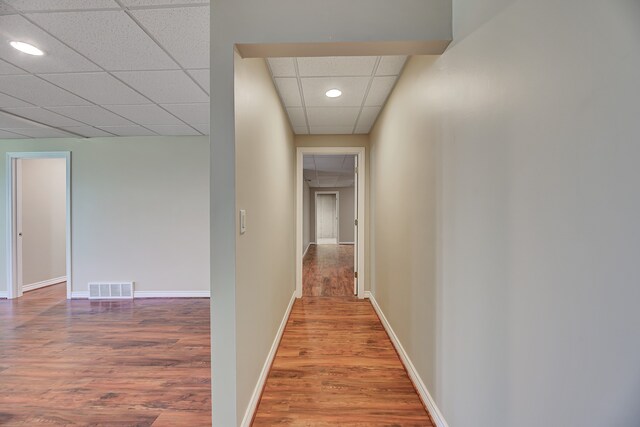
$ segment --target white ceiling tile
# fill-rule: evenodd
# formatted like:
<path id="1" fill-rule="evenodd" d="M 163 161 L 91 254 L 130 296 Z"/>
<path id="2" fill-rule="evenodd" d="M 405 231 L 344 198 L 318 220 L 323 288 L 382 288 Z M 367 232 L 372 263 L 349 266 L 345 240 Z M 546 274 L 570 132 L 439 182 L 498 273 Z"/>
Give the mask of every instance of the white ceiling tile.
<path id="1" fill-rule="evenodd" d="M 85 105 L 90 103 L 70 93 L 32 75 L 11 75 L 9 76 L 0 76 L 0 92 L 10 95 L 39 106 Z"/>
<path id="2" fill-rule="evenodd" d="M 11 114 L 0 111 L 0 129 L 14 129 L 23 128 L 38 127 L 38 125 L 28 120 L 17 117 Z"/>
<path id="3" fill-rule="evenodd" d="M 44 74 L 39 76 L 46 80 L 69 91 L 97 104 L 143 104 L 150 101 L 129 87 L 107 73 L 80 73 L 58 74 Z"/>
<path id="4" fill-rule="evenodd" d="M 188 124 L 199 124 L 208 123 L 210 120 L 209 103 L 192 103 L 188 104 L 165 104 L 161 106 Z"/>
<path id="5" fill-rule="evenodd" d="M 307 116 L 310 127 L 321 127 L 325 126 L 342 127 L 346 127 L 351 126 L 352 131 L 355 124 L 360 108 L 356 107 L 338 107 L 330 108 L 312 107 L 307 109 Z"/>
<path id="6" fill-rule="evenodd" d="M 115 135 L 93 127 L 87 126 L 77 126 L 75 127 L 61 127 L 62 129 L 81 135 L 85 137 L 108 137 Z"/>
<path id="7" fill-rule="evenodd" d="M 308 128 L 305 126 L 303 127 L 294 127 L 294 133 L 300 135 L 305 135 L 309 134 Z"/>
<path id="8" fill-rule="evenodd" d="M 407 58 L 407 56 L 382 56 L 380 62 L 376 71 L 376 76 L 384 76 L 399 75 L 403 68 Z"/>
<path id="9" fill-rule="evenodd" d="M 288 115 L 290 119 L 291 123 L 293 127 L 306 127 L 306 121 L 303 107 L 293 107 L 291 108 L 287 108 Z"/>
<path id="10" fill-rule="evenodd" d="M 170 70 L 166 71 L 150 71 L 128 72 L 118 72 L 113 74 L 149 98 L 158 103 L 182 103 L 209 102 L 209 96 L 182 71 Z"/>
<path id="11" fill-rule="evenodd" d="M 96 71 L 100 69 L 86 59 L 19 15 L 10 15 L 8 16 L 0 16 L 0 38 L 2 42 L 0 46 L 0 57 L 13 64 L 34 73 L 81 71 Z M 32 44 L 45 52 L 44 56 L 34 56 L 23 53 L 11 47 L 7 40 L 17 40 Z M 37 16 L 56 16 L 59 14 L 43 14 Z M 107 44 L 102 38 L 102 44 Z"/>
<path id="12" fill-rule="evenodd" d="M 364 107 L 361 112 L 358 121 L 356 128 L 356 133 L 368 133 L 375 122 L 382 108 L 383 107 Z"/>
<path id="13" fill-rule="evenodd" d="M 209 94 L 210 90 L 210 73 L 209 69 L 203 69 L 201 70 L 187 70 L 188 74 L 190 74 L 203 89 Z"/>
<path id="14" fill-rule="evenodd" d="M 13 8 L 6 4 L 1 0 L 0 1 L 0 15 L 5 15 L 14 14 L 18 12 Z"/>
<path id="15" fill-rule="evenodd" d="M 28 137 L 14 133 L 8 131 L 0 130 L 0 139 L 23 139 Z"/>
<path id="16" fill-rule="evenodd" d="M 122 0 L 122 3 L 126 6 L 134 7 L 143 6 L 153 6 L 172 5 L 195 4 L 208 4 L 210 0 Z"/>
<path id="17" fill-rule="evenodd" d="M 378 57 L 305 57 L 303 58 L 297 58 L 299 75 L 302 77 L 317 76 L 369 76 L 373 74 L 373 70 Z"/>
<path id="18" fill-rule="evenodd" d="M 186 125 L 150 125 L 145 127 L 147 127 L 160 135 L 171 136 L 183 136 L 200 135 L 197 131 Z"/>
<path id="19" fill-rule="evenodd" d="M 370 77 L 327 77 L 325 78 L 305 78 L 301 79 L 305 104 L 308 107 L 350 107 L 361 106 L 370 80 Z M 342 91 L 342 96 L 335 98 L 330 98 L 326 96 L 327 90 L 336 88 Z"/>
<path id="20" fill-rule="evenodd" d="M 28 107 L 32 106 L 32 105 L 16 98 L 0 93 L 0 108 L 21 107 Z"/>
<path id="21" fill-rule="evenodd" d="M 375 77 L 373 81 L 365 102 L 365 106 L 382 106 L 385 102 L 391 91 L 396 81 L 397 77 L 393 76 L 387 77 Z"/>
<path id="22" fill-rule="evenodd" d="M 48 128 L 27 128 L 23 129 L 12 129 L 12 131 L 33 138 L 75 138 L 75 135 L 54 129 Z"/>
<path id="23" fill-rule="evenodd" d="M 185 68 L 206 68 L 210 66 L 209 58 L 210 52 L 209 43 L 210 39 L 209 34 L 210 19 L 209 14 L 209 6 L 197 7 L 169 8 L 135 10 L 131 13 L 140 23 L 170 54 L 175 60 Z"/>
<path id="24" fill-rule="evenodd" d="M 136 125 L 131 125 L 129 126 L 99 126 L 99 128 L 108 132 L 115 135 L 123 137 L 128 136 L 153 136 L 157 134 L 143 127 Z"/>
<path id="25" fill-rule="evenodd" d="M 4 110 L 13 114 L 44 124 L 57 127 L 68 126 L 82 126 L 83 124 L 69 118 L 41 108 L 34 107 L 32 108 L 10 108 Z"/>
<path id="26" fill-rule="evenodd" d="M 64 10 L 87 9 L 96 9 L 119 8 L 119 5 L 113 0 L 3 0 L 8 4 L 20 11 L 45 11 Z"/>
<path id="27" fill-rule="evenodd" d="M 191 126 L 195 128 L 204 135 L 209 135 L 210 133 L 210 124 L 206 123 L 208 124 L 195 124 Z"/>
<path id="28" fill-rule="evenodd" d="M 311 129 L 311 134 L 351 134 L 353 130 L 353 127 L 343 126 L 339 126 L 323 127 L 313 126 L 309 128 Z"/>
<path id="29" fill-rule="evenodd" d="M 179 125 L 184 124 L 180 120 L 161 108 L 154 104 L 147 104 L 145 105 L 105 105 L 104 107 L 114 112 L 115 113 L 128 119 L 135 123 L 143 125 L 160 124 L 174 124 Z"/>
<path id="30" fill-rule="evenodd" d="M 125 119 L 107 110 L 98 106 L 73 106 L 71 107 L 51 107 L 52 110 L 66 116 L 92 126 L 125 126 L 133 124 Z"/>
<path id="31" fill-rule="evenodd" d="M 273 77 L 296 77 L 296 73 L 294 63 L 294 58 L 269 58 L 268 61 Z"/>
<path id="32" fill-rule="evenodd" d="M 124 11 L 89 11 L 85 12 L 65 12 L 45 14 L 30 14 L 29 17 L 45 29 L 107 70 L 125 70 L 174 69 L 178 66 L 164 52 Z"/>
<path id="33" fill-rule="evenodd" d="M 340 172 L 343 170 L 342 165 L 343 165 L 345 156 L 343 155 L 316 155 L 315 158 L 316 170 L 326 172 Z"/>
<path id="34" fill-rule="evenodd" d="M 0 73 L 1 75 L 10 74 L 26 74 L 26 72 L 12 65 L 7 62 L 0 59 Z M 1 30 L 0 30 L 1 33 L 3 31 Z"/>
<path id="35" fill-rule="evenodd" d="M 302 101 L 299 88 L 297 78 L 275 78 L 276 86 L 284 103 L 285 107 L 298 107 L 302 106 Z"/>

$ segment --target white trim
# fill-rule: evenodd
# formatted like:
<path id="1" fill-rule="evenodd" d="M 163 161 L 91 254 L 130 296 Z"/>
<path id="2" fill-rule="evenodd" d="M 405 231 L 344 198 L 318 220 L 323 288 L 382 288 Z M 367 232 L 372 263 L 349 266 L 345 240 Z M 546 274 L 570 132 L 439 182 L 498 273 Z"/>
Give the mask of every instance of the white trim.
<path id="1" fill-rule="evenodd" d="M 294 303 L 296 298 L 296 292 L 294 292 L 291 298 L 284 315 L 262 369 L 246 410 L 241 425 L 243 427 L 249 427 L 252 423 L 254 414 L 260 401 L 265 384 L 278 348 L 288 320 Z"/>
<path id="2" fill-rule="evenodd" d="M 0 299 L 4 299 L 8 298 L 8 292 L 6 291 L 0 291 Z"/>
<path id="3" fill-rule="evenodd" d="M 429 412 L 434 422 L 436 427 L 448 427 L 448 425 L 429 392 L 408 355 L 404 349 L 401 343 L 371 292 L 367 291 L 365 295 L 370 301 L 402 361 L 412 381 L 422 400 L 426 405 Z"/>
<path id="4" fill-rule="evenodd" d="M 66 282 L 66 276 L 62 276 L 60 277 L 54 278 L 22 286 L 22 291 L 25 292 L 57 284 L 64 282 Z"/>
<path id="5" fill-rule="evenodd" d="M 134 291 L 134 298 L 210 298 L 210 291 L 205 291 Z M 88 299 L 88 291 L 75 291 L 71 293 L 71 299 Z"/>
<path id="6" fill-rule="evenodd" d="M 339 211 L 340 213 L 339 205 L 339 201 L 340 191 L 315 191 L 314 198 L 314 207 L 315 211 L 314 213 L 315 233 L 317 244 L 338 244 L 339 240 L 340 233 L 339 226 Z M 335 211 L 336 216 L 335 217 L 334 222 L 336 233 L 336 238 L 318 238 L 319 233 L 318 208 L 318 195 L 335 195 L 336 202 Z"/>
<path id="7" fill-rule="evenodd" d="M 340 245 L 355 245 L 355 242 L 339 242 Z"/>
<path id="8" fill-rule="evenodd" d="M 58 152 L 6 152 L 6 159 L 6 251 L 8 299 L 16 298 L 22 295 L 23 289 L 18 289 L 16 268 L 17 259 L 15 255 L 16 249 L 16 219 L 14 201 L 16 194 L 15 184 L 16 180 L 15 167 L 18 159 L 38 159 L 61 158 L 66 159 L 66 265 L 67 299 L 72 298 L 72 222 L 71 159 L 71 151 L 60 151 Z"/>
<path id="9" fill-rule="evenodd" d="M 365 236 L 366 213 L 365 209 L 366 181 L 366 166 L 365 147 L 296 147 L 296 235 L 296 298 L 302 298 L 302 264 L 303 242 L 303 174 L 303 154 L 346 154 L 357 155 L 358 161 L 358 193 L 357 202 L 358 221 L 360 225 L 357 228 L 358 238 L 358 254 L 357 258 L 358 264 L 358 298 L 365 298 L 364 286 L 366 273 L 365 258 L 365 247 L 367 243 Z"/>
<path id="10" fill-rule="evenodd" d="M 307 253 L 311 245 L 315 245 L 315 242 L 310 242 L 305 249 L 302 257 L 306 256 Z"/>

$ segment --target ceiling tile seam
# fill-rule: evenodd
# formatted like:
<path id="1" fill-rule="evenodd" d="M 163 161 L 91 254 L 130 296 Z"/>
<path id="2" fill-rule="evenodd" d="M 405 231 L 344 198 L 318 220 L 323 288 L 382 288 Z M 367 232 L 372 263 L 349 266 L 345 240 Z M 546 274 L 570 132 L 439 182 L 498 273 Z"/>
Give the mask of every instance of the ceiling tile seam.
<path id="1" fill-rule="evenodd" d="M 25 107 L 3 107 L 6 108 L 34 108 L 39 106 L 37 105 L 32 103 L 16 97 L 12 95 L 6 93 L 2 91 L 0 91 L 0 94 L 25 103 L 29 104 L 31 106 Z"/>
<path id="2" fill-rule="evenodd" d="M 156 38 L 151 33 L 131 12 L 131 11 L 122 4 L 122 0 L 113 0 L 117 3 L 122 7 L 124 11 L 143 32 L 165 53 L 179 68 L 182 72 L 186 74 L 188 78 L 208 96 L 209 94 L 186 70 Z"/>
<path id="3" fill-rule="evenodd" d="M 277 88 L 276 82 L 275 79 L 274 74 L 269 61 L 265 58 L 265 62 L 269 71 L 274 88 L 283 108 L 287 115 L 289 122 L 291 128 L 295 135 L 295 127 L 293 124 L 292 119 L 288 112 L 286 105 L 283 98 L 282 97 L 280 92 Z"/>
<path id="4" fill-rule="evenodd" d="M 362 114 L 363 109 L 365 104 L 377 70 L 381 61 L 381 57 L 378 56 L 374 65 L 372 73 L 363 98 L 358 115 L 355 122 L 352 134 L 355 134 L 357 129 L 358 123 Z"/>
<path id="5" fill-rule="evenodd" d="M 306 101 L 305 101 L 303 89 L 299 71 L 299 66 L 297 58 L 293 58 L 294 69 L 296 76 L 296 81 L 298 85 L 298 89 L 300 94 L 303 111 L 304 116 L 308 134 L 312 134 L 311 133 L 308 116 L 307 111 Z"/>
<path id="6" fill-rule="evenodd" d="M 39 121 L 24 117 L 17 114 L 0 109 L 1 113 L 21 119 L 37 125 L 38 126 L 56 130 L 65 133 L 81 137 L 81 138 L 85 138 L 85 137 L 74 132 L 68 131 L 64 129 L 51 125 L 46 124 Z M 10 127 L 6 129 L 11 129 Z M 26 134 L 22 136 L 27 136 Z"/>
<path id="7" fill-rule="evenodd" d="M 123 84 L 149 101 L 148 103 L 158 105 L 162 109 L 166 111 L 177 119 L 182 122 L 196 132 L 201 133 L 196 129 L 195 129 L 187 123 L 170 112 L 165 109 L 161 107 L 152 100 L 143 94 L 135 88 L 125 82 L 119 78 L 110 71 L 107 70 L 86 56 L 69 45 L 65 42 L 42 27 L 22 14 L 20 14 L 22 17 L 35 26 L 43 31 L 51 37 L 59 42 L 72 51 L 84 58 L 91 63 L 103 71 L 95 71 L 96 74 L 102 72 L 106 73 Z M 100 108 L 105 108 L 100 105 L 89 100 L 84 98 L 83 97 L 56 85 L 55 84 L 43 79 L 39 75 L 32 73 L 28 73 L 48 83 L 58 87 L 88 102 L 93 106 L 96 106 Z M 131 123 L 135 124 L 144 128 L 157 135 L 157 132 L 147 128 L 145 126 L 131 120 L 112 111 L 107 110 L 114 114 L 115 114 Z M 95 126 L 86 123 L 63 115 L 54 111 L 49 110 L 47 108 L 40 106 L 41 108 L 45 108 L 47 110 L 84 124 L 88 126 L 95 127 Z M 153 42 L 159 45 L 157 41 L 152 38 Z M 193 80 L 185 71 L 181 68 L 183 72 L 189 76 Z M 135 20 L 134 18 L 134 22 L 139 25 Z M 163 71 L 161 70 L 152 70 L 155 71 Z M 171 58 L 176 63 L 175 59 Z M 147 33 L 144 28 L 142 29 Z M 160 46 L 163 51 L 165 50 Z M 70 74 L 68 73 L 61 73 L 64 74 Z M 96 129 L 103 130 L 98 128 Z"/>
<path id="8" fill-rule="evenodd" d="M 185 8 L 210 6 L 210 2 L 201 2 L 199 3 L 183 3 L 175 4 L 153 5 L 129 6 L 121 5 L 122 10 L 130 10 L 134 11 L 139 10 L 151 10 L 166 9 Z"/>

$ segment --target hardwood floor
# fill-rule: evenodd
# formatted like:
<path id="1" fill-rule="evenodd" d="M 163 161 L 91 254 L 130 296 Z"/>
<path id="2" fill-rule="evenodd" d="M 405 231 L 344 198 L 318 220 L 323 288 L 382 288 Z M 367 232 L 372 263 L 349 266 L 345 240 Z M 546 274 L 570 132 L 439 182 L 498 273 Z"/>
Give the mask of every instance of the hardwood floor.
<path id="1" fill-rule="evenodd" d="M 311 245 L 303 259 L 303 296 L 354 296 L 354 245 Z"/>
<path id="2" fill-rule="evenodd" d="M 17 300 L 0 300 L 0 426 L 66 425 L 135 426 L 211 426 L 209 299 L 137 299 L 133 301 L 108 301 L 66 300 L 65 285 L 61 284 L 29 292 Z"/>
<path id="3" fill-rule="evenodd" d="M 369 301 L 352 298 L 323 298 L 305 297 L 295 302 L 262 395 L 254 420 L 253 426 L 269 426 L 280 425 L 303 426 L 433 426 L 429 417 L 392 344 Z"/>

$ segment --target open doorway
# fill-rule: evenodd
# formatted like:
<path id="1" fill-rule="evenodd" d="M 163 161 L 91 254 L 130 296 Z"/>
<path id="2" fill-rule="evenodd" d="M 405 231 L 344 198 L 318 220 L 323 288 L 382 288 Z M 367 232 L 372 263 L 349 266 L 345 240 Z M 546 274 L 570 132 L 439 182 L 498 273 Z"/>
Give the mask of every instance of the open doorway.
<path id="1" fill-rule="evenodd" d="M 55 285 L 66 288 L 67 299 L 70 297 L 71 283 L 70 200 L 71 196 L 70 179 L 70 152 L 59 152 L 43 153 L 31 152 L 29 153 L 7 153 L 7 234 L 8 238 L 7 267 L 8 298 L 20 298 L 24 293 Z"/>
<path id="2" fill-rule="evenodd" d="M 298 151 L 298 233 L 297 240 L 298 246 L 296 272 L 297 276 L 297 296 L 351 296 L 364 297 L 363 280 L 360 272 L 364 263 L 363 252 L 360 248 L 364 240 L 364 229 L 358 226 L 364 215 L 364 180 L 357 178 L 361 175 L 364 159 L 364 148 L 312 148 L 300 147 Z"/>

